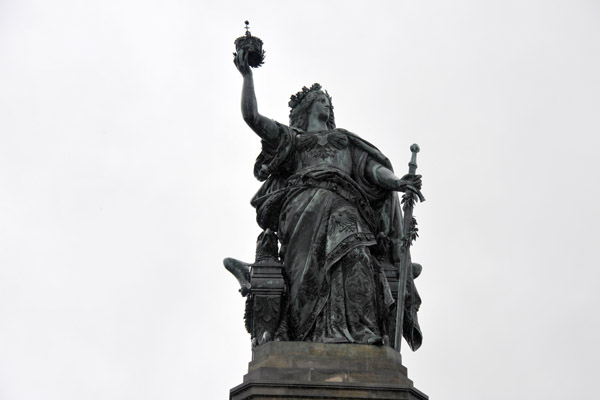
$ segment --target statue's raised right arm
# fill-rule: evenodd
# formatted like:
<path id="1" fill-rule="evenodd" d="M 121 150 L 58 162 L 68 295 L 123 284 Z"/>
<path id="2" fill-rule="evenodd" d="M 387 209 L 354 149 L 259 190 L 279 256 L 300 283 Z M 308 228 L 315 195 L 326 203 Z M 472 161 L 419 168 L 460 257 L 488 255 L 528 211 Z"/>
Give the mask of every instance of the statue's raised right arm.
<path id="1" fill-rule="evenodd" d="M 242 49 L 237 54 L 234 59 L 234 63 L 243 77 L 243 83 L 241 103 L 241 109 L 244 120 L 253 131 L 264 140 L 268 142 L 273 142 L 277 140 L 278 132 L 278 125 L 272 120 L 259 114 L 255 92 L 252 71 L 248 63 L 248 53 Z"/>

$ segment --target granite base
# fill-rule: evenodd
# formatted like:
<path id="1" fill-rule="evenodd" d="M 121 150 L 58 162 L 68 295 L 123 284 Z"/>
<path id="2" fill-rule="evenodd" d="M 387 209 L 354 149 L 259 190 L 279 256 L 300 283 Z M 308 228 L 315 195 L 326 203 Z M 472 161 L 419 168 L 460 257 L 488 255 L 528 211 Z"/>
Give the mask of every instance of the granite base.
<path id="1" fill-rule="evenodd" d="M 406 368 L 402 365 L 401 355 L 389 347 L 353 344 L 333 344 L 298 342 L 270 342 L 253 349 L 253 359 L 249 364 L 248 372 L 243 379 L 243 383 L 230 390 L 230 400 L 266 400 L 283 399 L 290 400 L 313 399 L 388 399 L 427 400 L 428 396 L 413 387 L 413 382 L 408 378 Z"/>

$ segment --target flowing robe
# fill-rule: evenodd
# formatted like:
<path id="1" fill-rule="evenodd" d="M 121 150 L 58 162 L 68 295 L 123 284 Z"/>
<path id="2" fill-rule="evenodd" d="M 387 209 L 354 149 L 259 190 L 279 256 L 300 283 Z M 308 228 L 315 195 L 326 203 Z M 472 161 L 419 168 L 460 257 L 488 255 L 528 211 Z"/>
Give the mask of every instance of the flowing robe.
<path id="1" fill-rule="evenodd" d="M 394 327 L 392 307 L 394 301 L 384 269 L 398 269 L 401 232 L 401 212 L 396 194 L 379 188 L 368 179 L 367 166 L 374 162 L 391 169 L 391 165 L 385 156 L 371 144 L 342 129 L 320 132 L 304 132 L 279 124 L 279 135 L 276 143 L 263 142 L 263 148 L 255 166 L 255 176 L 265 182 L 251 202 L 257 210 L 257 221 L 263 229 L 269 228 L 278 233 L 281 255 L 288 284 L 284 316 L 277 336 L 285 340 L 364 343 L 381 343 L 383 335 L 392 336 Z M 408 321 L 408 329 L 416 332 L 420 343 L 420 331 L 415 323 Z M 416 311 L 406 315 L 416 315 Z"/>

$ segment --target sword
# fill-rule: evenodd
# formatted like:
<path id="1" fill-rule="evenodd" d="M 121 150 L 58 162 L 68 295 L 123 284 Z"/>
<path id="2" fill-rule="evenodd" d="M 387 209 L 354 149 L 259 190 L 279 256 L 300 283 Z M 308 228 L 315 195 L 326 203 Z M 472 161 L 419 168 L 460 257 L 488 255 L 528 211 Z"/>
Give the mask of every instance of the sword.
<path id="1" fill-rule="evenodd" d="M 410 247 L 414 238 L 412 235 L 413 221 L 413 208 L 416 200 L 425 201 L 424 197 L 419 193 L 414 193 L 408 189 L 403 196 L 402 202 L 404 214 L 402 224 L 403 231 L 401 247 L 401 255 L 399 271 L 398 291 L 396 317 L 396 323 L 394 349 L 400 352 L 403 333 L 404 307 L 408 274 L 411 269 L 412 262 L 410 252 Z M 409 164 L 409 174 L 415 174 L 417 167 L 417 161 L 416 163 L 417 153 L 421 150 L 417 144 L 413 144 L 410 148 L 412 155 Z"/>

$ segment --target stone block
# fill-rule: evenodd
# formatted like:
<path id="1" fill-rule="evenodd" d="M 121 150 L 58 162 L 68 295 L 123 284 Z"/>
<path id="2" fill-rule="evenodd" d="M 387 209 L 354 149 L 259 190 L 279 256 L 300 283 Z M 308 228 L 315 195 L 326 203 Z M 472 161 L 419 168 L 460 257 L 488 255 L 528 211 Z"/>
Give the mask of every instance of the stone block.
<path id="1" fill-rule="evenodd" d="M 230 400 L 265 400 L 284 399 L 288 400 L 315 399 L 388 399 L 427 400 L 427 396 L 415 388 L 408 377 L 406 368 L 401 364 L 401 355 L 389 347 L 351 344 L 334 344 L 295 342 L 270 342 L 253 349 L 253 361 L 249 363 L 249 369 L 241 384 L 230 391 Z"/>

